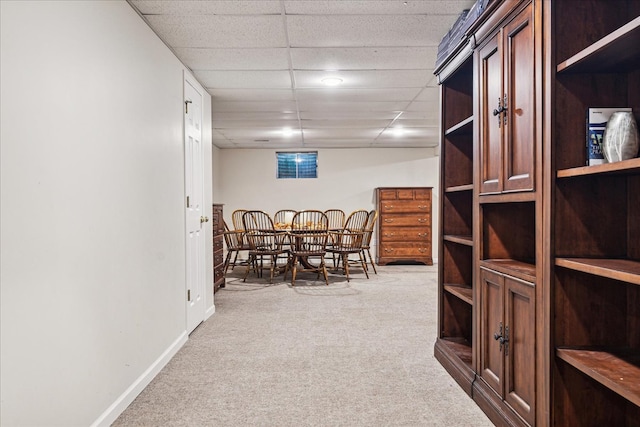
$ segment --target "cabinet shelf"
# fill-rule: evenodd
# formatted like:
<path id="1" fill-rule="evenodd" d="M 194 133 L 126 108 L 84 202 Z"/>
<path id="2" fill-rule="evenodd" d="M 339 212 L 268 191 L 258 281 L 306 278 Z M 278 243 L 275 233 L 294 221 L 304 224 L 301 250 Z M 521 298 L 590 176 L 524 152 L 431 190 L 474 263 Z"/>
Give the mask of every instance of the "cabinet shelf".
<path id="1" fill-rule="evenodd" d="M 569 348 L 557 348 L 556 353 L 559 358 L 611 390 L 635 404 L 640 406 L 640 349 L 630 349 L 586 347 L 571 347 Z"/>
<path id="2" fill-rule="evenodd" d="M 445 192 L 448 193 L 460 192 L 467 191 L 472 191 L 473 189 L 473 183 L 469 184 L 453 186 L 445 188 Z"/>
<path id="3" fill-rule="evenodd" d="M 468 286 L 456 284 L 444 284 L 443 288 L 447 292 L 457 297 L 468 304 L 473 306 L 473 289 Z"/>
<path id="4" fill-rule="evenodd" d="M 473 240 L 471 235 L 443 235 L 443 240 L 468 246 L 473 246 Z"/>
<path id="5" fill-rule="evenodd" d="M 598 276 L 640 285 L 640 261 L 622 259 L 582 258 L 557 258 L 555 264 L 558 266 Z"/>
<path id="6" fill-rule="evenodd" d="M 527 281 L 531 282 L 535 282 L 536 278 L 536 269 L 535 264 L 520 261 L 512 259 L 486 259 L 480 261 L 480 265 L 489 269 Z"/>
<path id="7" fill-rule="evenodd" d="M 445 135 L 449 136 L 450 135 L 461 135 L 472 134 L 473 128 L 472 123 L 473 125 L 473 115 L 467 118 L 456 124 L 445 131 Z"/>
<path id="8" fill-rule="evenodd" d="M 470 342 L 466 339 L 462 337 L 443 337 L 445 338 L 440 338 L 440 342 L 446 345 L 447 348 L 452 352 L 463 362 L 467 365 L 472 365 L 472 347 Z"/>
<path id="9" fill-rule="evenodd" d="M 618 162 L 599 165 L 577 167 L 560 170 L 556 173 L 558 178 L 567 178 L 581 176 L 586 176 L 602 174 L 603 175 L 627 175 L 640 174 L 640 158 L 636 158 Z"/>
<path id="10" fill-rule="evenodd" d="M 640 17 L 638 17 L 559 64 L 557 67 L 557 73 L 610 72 L 619 72 L 623 70 L 637 69 L 640 65 L 640 43 L 637 42 L 640 38 Z"/>

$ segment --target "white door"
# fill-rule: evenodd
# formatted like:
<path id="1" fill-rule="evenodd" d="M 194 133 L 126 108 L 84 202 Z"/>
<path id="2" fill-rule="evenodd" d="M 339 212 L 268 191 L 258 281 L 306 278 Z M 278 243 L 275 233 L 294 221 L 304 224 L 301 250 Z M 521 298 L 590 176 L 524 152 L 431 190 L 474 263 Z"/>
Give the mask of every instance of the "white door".
<path id="1" fill-rule="evenodd" d="M 205 253 L 205 239 L 203 227 L 204 222 L 208 220 L 203 209 L 203 157 L 202 134 L 202 96 L 185 78 L 184 85 L 184 101 L 185 159 L 186 251 L 186 265 L 187 333 L 191 332 L 204 320 L 205 312 L 205 280 L 206 276 Z"/>

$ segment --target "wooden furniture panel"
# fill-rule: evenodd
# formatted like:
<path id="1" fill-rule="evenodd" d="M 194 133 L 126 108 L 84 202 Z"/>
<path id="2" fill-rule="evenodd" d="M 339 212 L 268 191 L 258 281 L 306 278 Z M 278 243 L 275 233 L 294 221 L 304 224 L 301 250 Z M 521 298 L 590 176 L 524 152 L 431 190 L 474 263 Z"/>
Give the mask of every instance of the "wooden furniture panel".
<path id="1" fill-rule="evenodd" d="M 431 230 L 427 229 L 424 227 L 388 227 L 380 236 L 380 242 L 399 242 L 414 241 L 422 243 L 423 245 L 431 241 Z"/>
<path id="2" fill-rule="evenodd" d="M 502 76 L 502 61 L 499 44 L 499 34 L 479 50 L 480 76 L 480 129 L 481 141 L 479 146 L 480 178 L 480 193 L 485 194 L 502 192 L 502 176 L 503 152 L 502 147 L 503 131 L 502 116 L 498 111 L 503 101 Z"/>
<path id="3" fill-rule="evenodd" d="M 534 285 L 505 275 L 505 331 L 508 327 L 508 344 L 505 348 L 505 371 L 504 375 L 505 381 L 504 399 L 511 408 L 531 425 L 535 424 L 535 402 L 536 364 L 531 362 L 535 360 L 536 336 L 535 329 L 536 325 Z"/>
<path id="4" fill-rule="evenodd" d="M 380 216 L 380 222 L 382 226 L 391 227 L 414 227 L 418 226 L 429 227 L 431 226 L 431 214 L 415 207 L 413 210 L 414 212 L 408 211 L 403 214 L 402 213 L 386 214 L 382 213 Z M 420 212 L 416 212 L 416 211 L 420 210 Z"/>
<path id="5" fill-rule="evenodd" d="M 225 287 L 224 266 L 224 239 L 223 204 L 213 204 L 212 211 L 213 244 L 213 257 L 214 279 L 214 293 L 218 291 L 221 288 Z"/>
<path id="6" fill-rule="evenodd" d="M 479 343 L 480 349 L 480 364 L 479 375 L 501 398 L 504 396 L 503 387 L 504 366 L 503 345 L 499 345 L 494 338 L 494 333 L 501 336 L 505 333 L 503 297 L 504 293 L 504 276 L 490 270 L 482 269 L 480 278 L 481 294 L 481 318 Z"/>
<path id="7" fill-rule="evenodd" d="M 473 61 L 468 50 L 459 61 L 459 68 L 441 79 L 442 120 L 440 182 L 440 213 L 438 295 L 439 301 L 438 336 L 434 348 L 434 355 L 464 390 L 470 395 L 475 378 L 474 365 L 475 360 L 473 315 L 474 311 L 473 262 L 474 244 L 473 227 L 474 167 L 474 144 Z"/>
<path id="8" fill-rule="evenodd" d="M 535 108 L 534 73 L 535 69 L 534 58 L 534 35 L 532 9 L 530 4 L 514 19 L 504 27 L 504 62 L 505 94 L 503 98 L 503 107 L 507 110 L 503 113 L 504 139 L 504 178 L 503 191 L 512 191 L 533 190 L 534 186 L 535 162 Z"/>
<path id="9" fill-rule="evenodd" d="M 380 214 L 406 213 L 413 213 L 417 211 L 419 212 L 430 213 L 430 207 L 431 203 L 430 199 L 420 199 L 425 201 L 422 203 L 418 203 L 414 200 L 407 200 L 385 201 L 380 204 Z"/>
<path id="10" fill-rule="evenodd" d="M 550 256 L 555 266 L 549 277 L 549 285 L 553 291 L 550 331 L 553 345 L 551 422 L 555 425 L 600 425 L 637 426 L 640 422 L 640 299 L 640 215 L 637 210 L 640 205 L 640 158 L 595 166 L 585 166 L 585 111 L 591 107 L 632 107 L 637 121 L 640 117 L 640 1 L 622 0 L 612 3 L 605 0 L 592 0 L 581 2 L 564 2 L 555 0 L 545 10 L 546 21 L 552 23 L 544 48 L 551 52 L 549 70 L 551 76 L 548 109 L 555 112 L 550 117 L 551 133 L 546 143 L 554 159 L 550 170 L 551 214 L 554 220 L 547 231 L 553 242 Z"/>
<path id="11" fill-rule="evenodd" d="M 509 407 L 529 424 L 535 424 L 535 363 L 532 363 L 535 357 L 535 300 L 533 284 L 522 281 L 515 278 L 482 268 L 480 273 L 482 298 L 481 302 L 480 349 L 480 377 Z"/>
<path id="12" fill-rule="evenodd" d="M 431 187 L 401 187 L 397 188 L 376 188 L 377 210 L 381 213 L 377 222 L 377 234 L 379 238 L 379 243 L 377 247 L 376 260 L 378 264 L 384 265 L 390 262 L 404 262 L 411 261 L 422 262 L 428 265 L 433 264 L 432 255 L 431 226 Z"/>
<path id="13" fill-rule="evenodd" d="M 533 15 L 533 7 L 530 2 L 514 18 L 510 20 L 490 39 L 480 49 L 478 55 L 480 134 L 479 154 L 480 194 L 486 194 L 519 191 L 530 191 L 534 189 L 536 153 L 535 134 L 535 111 L 536 103 L 534 86 L 535 54 Z"/>

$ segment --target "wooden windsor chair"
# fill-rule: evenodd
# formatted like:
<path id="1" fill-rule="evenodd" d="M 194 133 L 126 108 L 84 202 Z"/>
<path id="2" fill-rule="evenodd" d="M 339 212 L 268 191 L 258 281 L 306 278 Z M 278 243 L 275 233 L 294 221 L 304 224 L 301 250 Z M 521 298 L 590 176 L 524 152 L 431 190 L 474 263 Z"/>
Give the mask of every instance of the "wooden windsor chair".
<path id="1" fill-rule="evenodd" d="M 278 267 L 278 261 L 284 258 L 286 260 L 285 267 L 288 262 L 288 251 L 283 246 L 283 238 L 285 234 L 276 231 L 271 217 L 266 212 L 254 210 L 256 211 L 248 211 L 243 214 L 244 234 L 249 244 L 250 249 L 249 254 L 250 261 L 247 267 L 243 281 L 245 281 L 248 275 L 252 264 L 259 277 L 262 277 L 263 270 L 268 269 L 270 273 L 269 282 L 273 284 L 273 278 Z"/>
<path id="2" fill-rule="evenodd" d="M 328 231 L 328 220 L 324 212 L 315 210 L 298 211 L 293 218 L 291 232 L 291 261 L 290 266 L 292 270 L 292 286 L 295 286 L 296 277 L 298 272 L 315 272 L 318 279 L 322 272 L 327 286 L 328 284 L 328 275 L 325 263 L 325 258 L 329 236 Z M 287 269 L 285 272 L 285 279 L 287 274 Z"/>
<path id="3" fill-rule="evenodd" d="M 365 210 L 356 210 L 349 215 L 342 230 L 331 233 L 331 246 L 326 250 L 333 255 L 334 264 L 334 268 L 338 268 L 342 263 L 342 269 L 347 278 L 350 282 L 349 267 L 350 263 L 361 266 L 367 278 L 369 278 L 366 263 L 362 253 L 362 248 L 367 220 L 369 213 Z M 350 256 L 357 254 L 360 260 L 350 260 Z"/>

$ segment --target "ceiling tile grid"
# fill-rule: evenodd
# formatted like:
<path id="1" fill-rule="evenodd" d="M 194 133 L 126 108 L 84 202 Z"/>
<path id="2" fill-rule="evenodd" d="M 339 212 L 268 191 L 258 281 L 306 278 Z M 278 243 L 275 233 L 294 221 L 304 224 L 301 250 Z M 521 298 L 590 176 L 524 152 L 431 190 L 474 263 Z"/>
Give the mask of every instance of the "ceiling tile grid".
<path id="1" fill-rule="evenodd" d="M 438 147 L 439 90 L 433 72 L 439 42 L 462 11 L 473 6 L 474 0 L 203 0 L 129 0 L 130 4 L 194 75 L 212 96 L 213 144 L 220 148 L 268 148 L 281 150 L 383 147 L 397 148 Z M 325 86 L 327 76 L 341 79 L 337 86 Z"/>

